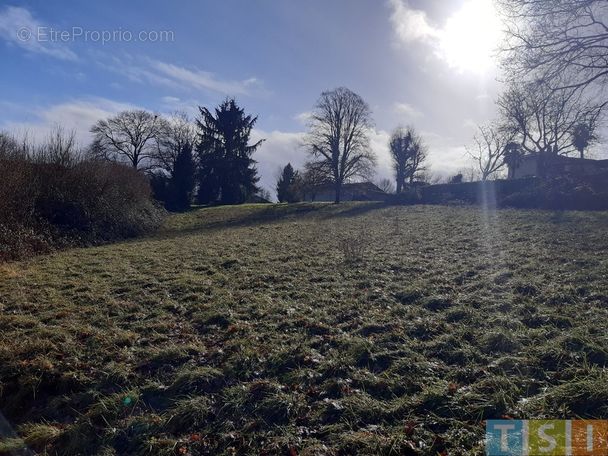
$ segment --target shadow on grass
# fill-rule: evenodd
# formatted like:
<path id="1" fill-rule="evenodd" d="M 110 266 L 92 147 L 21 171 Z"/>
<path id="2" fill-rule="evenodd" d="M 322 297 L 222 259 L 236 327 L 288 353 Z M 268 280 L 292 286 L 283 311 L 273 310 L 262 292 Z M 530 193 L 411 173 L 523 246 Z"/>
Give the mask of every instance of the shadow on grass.
<path id="1" fill-rule="evenodd" d="M 335 205 L 331 205 L 336 209 L 334 212 L 323 215 L 322 219 L 339 218 L 346 218 L 359 216 L 372 211 L 390 207 L 390 204 L 380 201 L 376 202 L 363 202 L 351 204 L 345 206 Z"/>
<path id="2" fill-rule="evenodd" d="M 221 230 L 228 228 L 236 228 L 276 223 L 289 219 L 298 219 L 302 217 L 315 216 L 323 220 L 335 218 L 343 218 L 354 217 L 389 206 L 383 202 L 351 202 L 342 204 L 324 203 L 303 203 L 285 204 L 221 206 L 204 208 L 187 212 L 188 217 L 199 217 L 196 223 L 186 226 L 168 227 L 155 234 L 152 238 L 164 239 L 190 235 L 200 232 Z"/>

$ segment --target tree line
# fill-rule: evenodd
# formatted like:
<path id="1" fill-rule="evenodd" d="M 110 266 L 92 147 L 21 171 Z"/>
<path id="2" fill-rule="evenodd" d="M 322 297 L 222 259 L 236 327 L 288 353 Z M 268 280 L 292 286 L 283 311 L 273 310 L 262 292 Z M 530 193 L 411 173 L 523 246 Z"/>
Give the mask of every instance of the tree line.
<path id="1" fill-rule="evenodd" d="M 507 38 L 500 52 L 506 88 L 497 101 L 499 114 L 496 120 L 480 126 L 468 153 L 474 159 L 481 179 L 485 180 L 497 175 L 506 167 L 516 166 L 524 155 L 535 154 L 542 158 L 553 155 L 575 156 L 585 159 L 590 148 L 600 140 L 599 130 L 602 125 L 608 100 L 604 87 L 608 79 L 608 6 L 604 0 L 561 0 L 557 2 L 521 0 L 498 0 L 506 27 Z"/>
<path id="2" fill-rule="evenodd" d="M 200 204 L 218 203 L 225 204 L 238 204 L 246 201 L 258 191 L 257 184 L 258 180 L 256 163 L 252 156 L 263 141 L 250 144 L 250 135 L 258 117 L 247 115 L 234 99 L 226 99 L 213 112 L 203 107 L 199 107 L 199 115 L 193 123 L 184 113 L 177 113 L 165 118 L 143 110 L 124 111 L 111 118 L 98 121 L 91 129 L 94 138 L 89 152 L 98 159 L 128 163 L 132 168 L 149 174 L 155 197 L 164 202 L 170 210 L 185 210 L 195 200 Z"/>
<path id="3" fill-rule="evenodd" d="M 315 188 L 324 187 L 333 188 L 336 203 L 341 202 L 341 189 L 345 183 L 355 180 L 372 180 L 377 159 L 370 146 L 369 135 L 373 127 L 372 114 L 368 104 L 357 94 L 346 88 L 342 87 L 322 93 L 309 119 L 305 146 L 309 152 L 310 160 L 306 162 L 302 171 L 295 171 L 290 163 L 285 166 L 277 180 L 276 190 L 278 202 L 291 202 L 301 200 L 306 194 L 314 193 Z M 394 170 L 397 193 L 403 191 L 408 185 L 412 185 L 423 170 L 426 156 L 426 147 L 421 138 L 412 127 L 398 127 L 391 136 L 389 146 Z M 389 183 L 384 182 L 380 184 L 385 191 L 392 187 Z"/>
<path id="4" fill-rule="evenodd" d="M 94 138 L 88 152 L 97 159 L 125 163 L 149 176 L 154 195 L 172 210 L 186 210 L 194 200 L 199 204 L 237 204 L 252 200 L 253 195 L 262 195 L 265 191 L 257 186 L 259 179 L 254 154 L 265 140 L 251 142 L 252 131 L 258 118 L 246 113 L 234 99 L 228 98 L 212 111 L 204 107 L 199 107 L 199 114 L 193 122 L 186 114 L 178 113 L 165 117 L 141 110 L 124 111 L 110 118 L 98 121 L 91 129 Z M 374 174 L 376 157 L 370 146 L 369 135 L 373 127 L 372 114 L 368 104 L 357 93 L 343 87 L 321 93 L 310 119 L 305 144 L 309 157 L 302 171 L 296 171 L 290 164 L 286 166 L 277 185 L 278 200 L 291 202 L 300 200 L 306 192 L 322 186 L 331 186 L 335 194 L 335 202 L 341 202 L 341 190 L 344 184 L 356 180 L 370 180 Z M 394 163 L 397 192 L 405 189 L 423 169 L 426 149 L 420 137 L 412 127 L 396 129 L 391 139 L 390 148 Z"/>

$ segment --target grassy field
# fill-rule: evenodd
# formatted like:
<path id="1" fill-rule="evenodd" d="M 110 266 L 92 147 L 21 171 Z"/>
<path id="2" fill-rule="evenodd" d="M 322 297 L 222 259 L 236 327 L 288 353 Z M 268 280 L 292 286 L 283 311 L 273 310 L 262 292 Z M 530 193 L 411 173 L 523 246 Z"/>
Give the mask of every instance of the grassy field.
<path id="1" fill-rule="evenodd" d="M 591 213 L 501 210 L 494 213 L 471 207 L 391 207 L 364 204 L 219 207 L 173 216 L 155 237 L 99 247 L 66 251 L 20 263 L 0 264 L 0 410 L 10 425 L 0 420 L 0 430 L 13 435 L 0 440 L 0 455 L 26 446 L 41 454 L 259 454 L 312 455 L 383 454 L 475 454 L 483 452 L 484 419 L 505 417 L 538 418 L 608 417 L 608 213 Z"/>

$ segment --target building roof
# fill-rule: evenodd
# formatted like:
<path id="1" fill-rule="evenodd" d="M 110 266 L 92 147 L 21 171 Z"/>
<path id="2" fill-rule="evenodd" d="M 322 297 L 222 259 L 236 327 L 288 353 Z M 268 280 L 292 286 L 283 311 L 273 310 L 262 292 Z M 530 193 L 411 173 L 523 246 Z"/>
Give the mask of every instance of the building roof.
<path id="1" fill-rule="evenodd" d="M 593 159 L 587 158 L 573 157 L 562 155 L 558 155 L 548 154 L 547 157 L 549 157 L 551 161 L 556 162 L 579 164 L 584 163 L 592 164 L 602 166 L 608 166 L 608 159 Z M 535 153 L 522 156 L 522 160 L 528 160 L 537 159 L 541 154 Z"/>
<path id="2" fill-rule="evenodd" d="M 369 193 L 385 193 L 378 187 L 374 184 L 370 182 L 359 182 L 357 183 L 346 183 L 342 185 L 342 192 L 347 191 L 354 192 L 358 192 L 362 194 Z M 333 184 L 326 184 L 321 186 L 317 187 L 317 191 L 321 192 L 326 190 L 329 191 L 333 191 L 335 188 Z"/>

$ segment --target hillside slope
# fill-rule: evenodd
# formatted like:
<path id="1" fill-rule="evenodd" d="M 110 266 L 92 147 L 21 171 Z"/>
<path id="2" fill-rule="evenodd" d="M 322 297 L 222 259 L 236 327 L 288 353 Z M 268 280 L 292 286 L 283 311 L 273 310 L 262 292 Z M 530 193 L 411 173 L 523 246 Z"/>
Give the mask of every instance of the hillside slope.
<path id="1" fill-rule="evenodd" d="M 501 210 L 494 213 L 471 207 L 388 207 L 365 203 L 341 205 L 246 206 L 205 209 L 171 217 L 162 231 L 154 237 L 88 249 L 76 249 L 0 267 L 0 410 L 16 433 L 0 441 L 0 454 L 25 446 L 49 454 L 434 454 L 448 449 L 450 454 L 481 453 L 485 419 L 502 417 L 606 417 L 608 413 L 608 334 L 608 213 L 592 213 Z"/>

